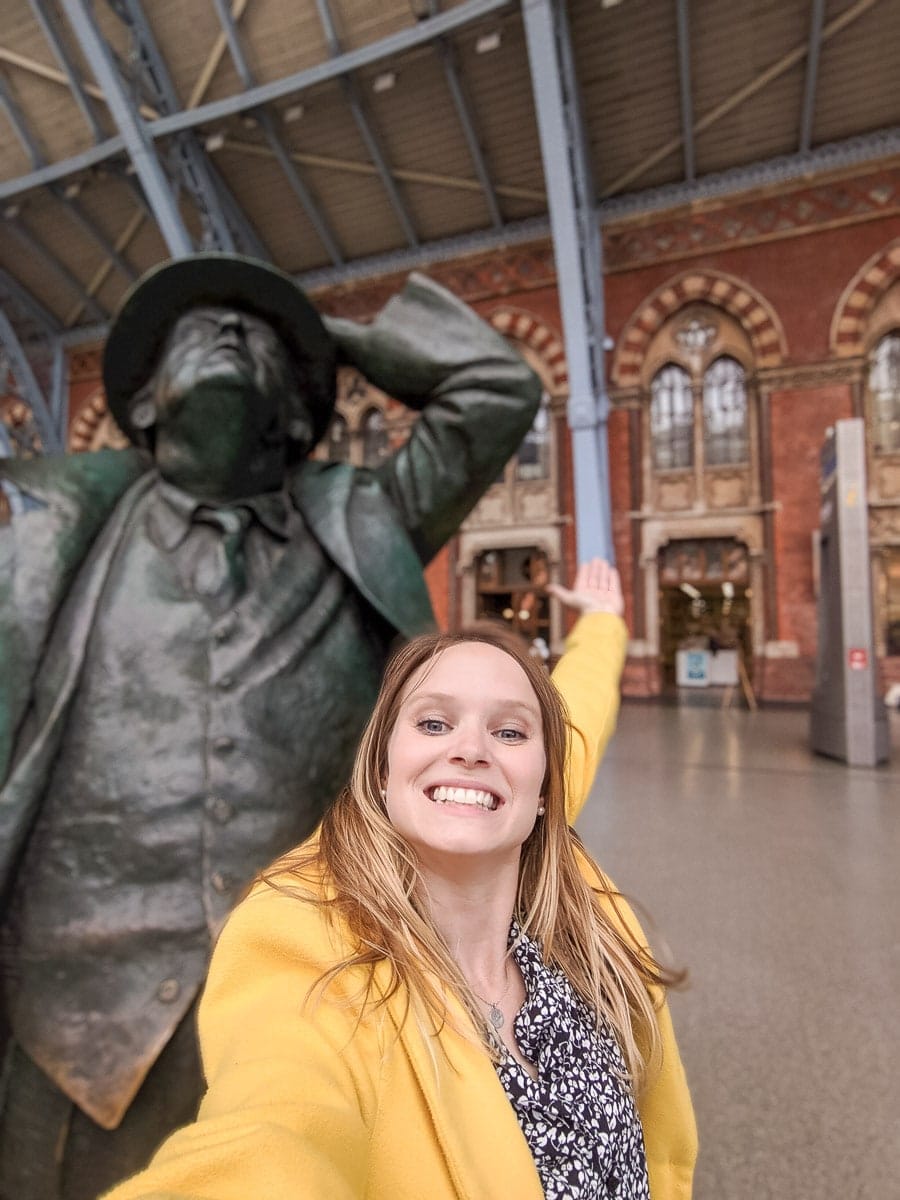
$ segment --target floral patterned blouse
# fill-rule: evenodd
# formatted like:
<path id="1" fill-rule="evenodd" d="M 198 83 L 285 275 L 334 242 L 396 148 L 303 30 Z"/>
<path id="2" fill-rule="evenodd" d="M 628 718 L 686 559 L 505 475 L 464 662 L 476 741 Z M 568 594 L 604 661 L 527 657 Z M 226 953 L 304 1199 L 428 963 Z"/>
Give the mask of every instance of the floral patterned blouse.
<path id="1" fill-rule="evenodd" d="M 592 1015 L 562 973 L 545 965 L 537 945 L 512 925 L 509 939 L 526 987 L 526 999 L 514 1022 L 515 1039 L 523 1055 L 538 1067 L 536 1080 L 501 1046 L 503 1057 L 496 1067 L 499 1079 L 512 1105 L 533 1156 L 547 1200 L 650 1200 L 642 1129 L 630 1086 L 624 1081 L 625 1067 L 620 1047 L 608 1027 L 596 1028 Z"/>

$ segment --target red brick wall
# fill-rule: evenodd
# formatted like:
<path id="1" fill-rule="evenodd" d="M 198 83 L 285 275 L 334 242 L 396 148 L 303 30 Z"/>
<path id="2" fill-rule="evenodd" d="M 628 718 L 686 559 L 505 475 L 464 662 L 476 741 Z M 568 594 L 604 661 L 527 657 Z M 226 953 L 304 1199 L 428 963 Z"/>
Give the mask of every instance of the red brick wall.
<path id="1" fill-rule="evenodd" d="M 853 415 L 849 387 L 831 386 L 810 390 L 774 393 L 771 399 L 771 433 L 773 492 L 777 510 L 775 518 L 775 552 L 777 587 L 778 628 L 773 635 L 779 639 L 796 641 L 801 655 L 810 658 L 815 654 L 816 618 L 812 571 L 812 533 L 819 525 L 820 492 L 819 483 L 819 452 L 827 428 L 837 420 Z"/>

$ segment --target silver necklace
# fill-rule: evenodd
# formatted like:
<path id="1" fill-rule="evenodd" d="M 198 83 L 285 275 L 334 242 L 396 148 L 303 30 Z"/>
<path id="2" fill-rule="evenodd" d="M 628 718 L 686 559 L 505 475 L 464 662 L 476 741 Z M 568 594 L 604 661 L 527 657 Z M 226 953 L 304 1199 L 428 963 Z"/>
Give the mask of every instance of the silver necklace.
<path id="1" fill-rule="evenodd" d="M 489 1009 L 488 1019 L 495 1030 L 499 1031 L 505 1023 L 505 1018 L 500 1005 L 509 991 L 511 984 L 511 978 L 509 970 L 509 960 L 506 959 L 506 987 L 496 1002 L 488 1000 L 472 989 L 473 994 Z"/>

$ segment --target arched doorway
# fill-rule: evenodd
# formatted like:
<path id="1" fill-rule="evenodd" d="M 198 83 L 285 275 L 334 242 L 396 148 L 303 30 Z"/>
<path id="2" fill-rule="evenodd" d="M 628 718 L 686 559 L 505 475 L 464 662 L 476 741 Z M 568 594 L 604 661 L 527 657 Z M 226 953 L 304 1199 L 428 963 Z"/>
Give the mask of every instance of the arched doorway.
<path id="1" fill-rule="evenodd" d="M 753 665 L 752 594 L 748 546 L 734 537 L 675 538 L 659 548 L 657 561 L 660 665 L 664 688 L 734 686 L 739 680 L 741 662 L 749 677 Z"/>

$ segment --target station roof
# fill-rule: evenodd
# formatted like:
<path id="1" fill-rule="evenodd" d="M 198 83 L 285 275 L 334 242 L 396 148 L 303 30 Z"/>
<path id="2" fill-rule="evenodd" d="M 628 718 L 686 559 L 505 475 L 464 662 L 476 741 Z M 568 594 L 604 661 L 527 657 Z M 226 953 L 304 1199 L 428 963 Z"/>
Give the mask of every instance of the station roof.
<path id="1" fill-rule="evenodd" d="M 268 258 L 313 289 L 551 233 L 539 124 L 547 61 L 529 44 L 523 10 L 543 0 L 143 0 L 4 0 L 0 66 L 0 301 L 20 344 L 47 332 L 70 343 L 98 337 L 129 284 L 151 265 L 191 247 L 232 249 Z M 579 100 L 599 220 L 604 221 L 900 156 L 900 3 L 879 0 L 568 0 L 571 57 L 562 85 Z"/>

